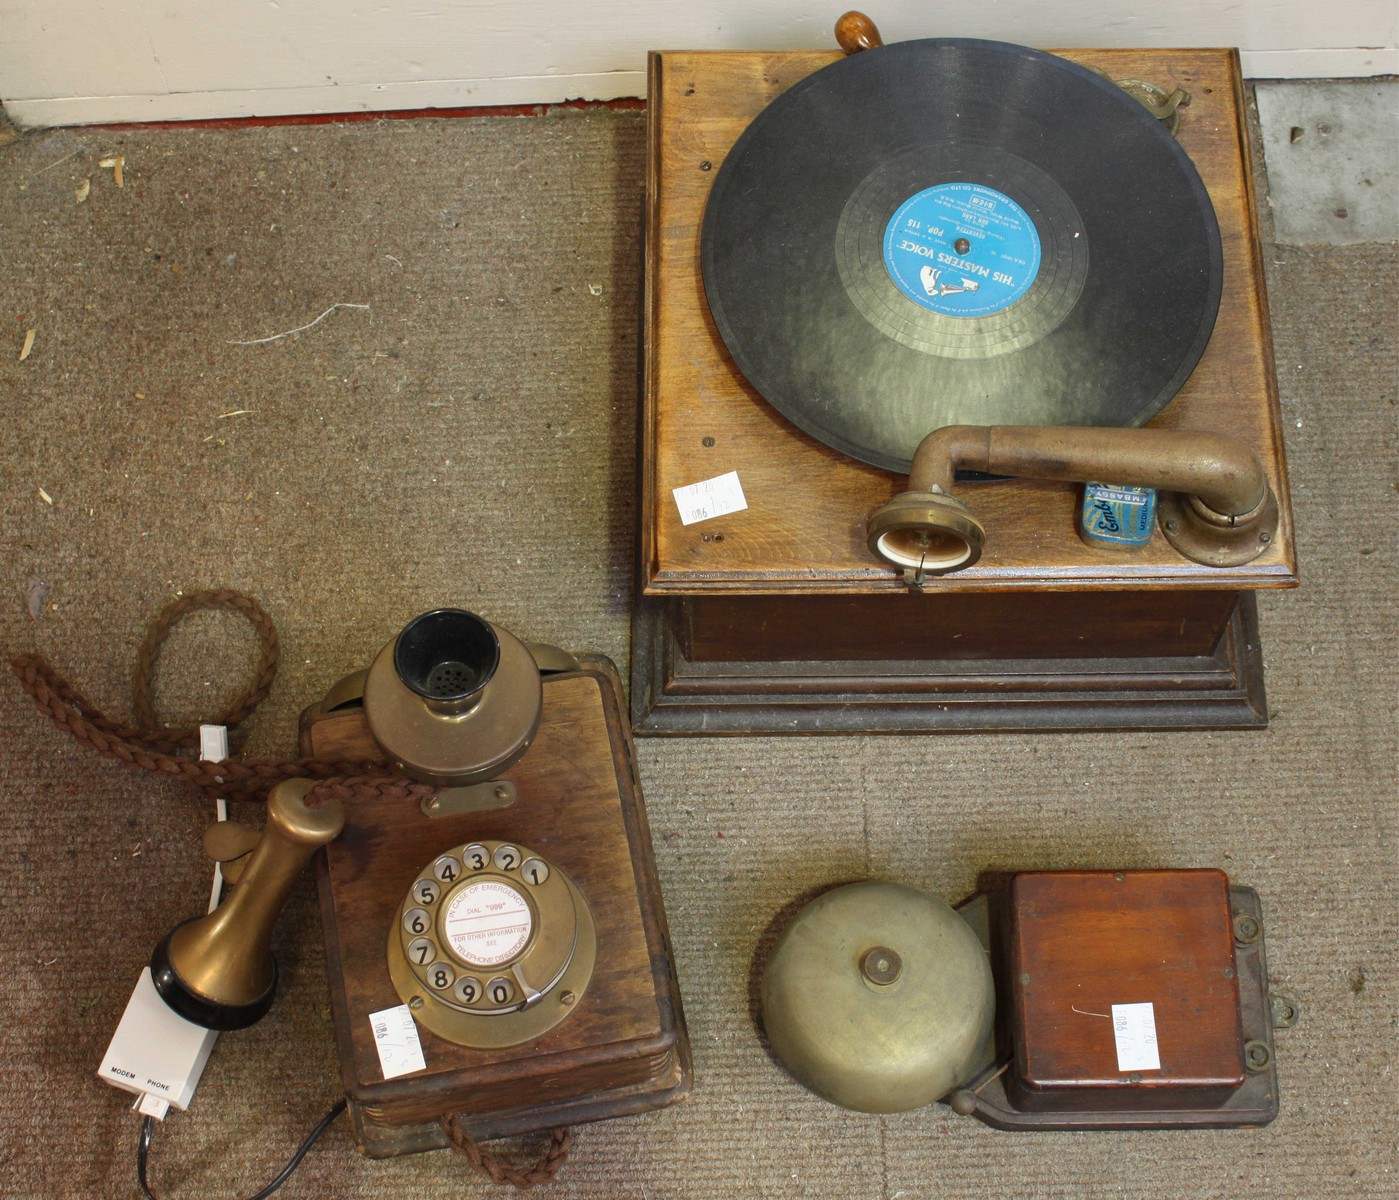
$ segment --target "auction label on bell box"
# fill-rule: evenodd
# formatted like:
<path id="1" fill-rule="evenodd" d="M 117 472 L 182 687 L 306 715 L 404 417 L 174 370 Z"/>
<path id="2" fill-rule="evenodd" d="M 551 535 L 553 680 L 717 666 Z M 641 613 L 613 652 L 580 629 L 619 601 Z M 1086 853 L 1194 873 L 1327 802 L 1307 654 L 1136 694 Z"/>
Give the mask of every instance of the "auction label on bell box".
<path id="1" fill-rule="evenodd" d="M 1111 1010 L 1119 1071 L 1160 1070 L 1160 1064 L 1154 1015 L 1154 1005 L 1150 1002 L 1111 1005 Z"/>

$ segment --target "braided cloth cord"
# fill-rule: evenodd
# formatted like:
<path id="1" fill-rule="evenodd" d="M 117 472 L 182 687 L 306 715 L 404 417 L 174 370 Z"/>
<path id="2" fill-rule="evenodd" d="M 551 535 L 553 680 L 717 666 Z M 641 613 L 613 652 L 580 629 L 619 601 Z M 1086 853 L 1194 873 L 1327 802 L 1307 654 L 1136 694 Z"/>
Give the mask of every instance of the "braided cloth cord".
<path id="1" fill-rule="evenodd" d="M 251 624 L 259 642 L 260 651 L 252 683 L 230 706 L 227 712 L 214 723 L 234 729 L 253 712 L 270 691 L 280 660 L 280 640 L 274 622 L 255 599 L 233 591 L 218 590 L 197 593 L 170 603 L 153 619 L 138 652 L 133 677 L 133 708 L 138 728 L 143 731 L 158 731 L 163 726 L 155 710 L 154 683 L 159 660 L 164 643 L 176 624 L 192 612 L 202 610 L 226 610 L 242 616 Z M 159 749 L 194 748 L 199 744 L 197 729 L 166 735 L 167 746 L 153 747 Z"/>
<path id="2" fill-rule="evenodd" d="M 380 763 L 313 759 L 204 762 L 177 753 L 198 745 L 198 729 L 171 731 L 160 729 L 153 702 L 154 678 L 162 645 L 175 625 L 196 610 L 226 610 L 242 615 L 252 624 L 262 646 L 253 682 L 216 723 L 233 727 L 243 721 L 266 695 L 275 676 L 280 653 L 279 640 L 270 616 L 253 599 L 232 591 L 220 590 L 187 594 L 166 606 L 155 618 L 140 649 L 133 674 L 133 693 L 140 726 L 131 726 L 104 716 L 40 655 L 20 655 L 12 661 L 12 669 L 40 711 L 77 740 L 131 768 L 174 778 L 208 795 L 242 799 L 264 798 L 275 784 L 295 777 L 319 781 L 304 802 L 312 808 L 336 798 L 351 802 L 379 797 L 424 798 L 437 789 L 411 780 Z"/>
<path id="3" fill-rule="evenodd" d="M 210 763 L 179 755 L 199 745 L 198 728 L 176 731 L 162 729 L 154 705 L 154 683 L 162 646 L 174 627 L 192 612 L 208 610 L 232 611 L 252 624 L 261 648 L 252 683 L 214 723 L 234 728 L 247 718 L 267 695 L 278 669 L 280 641 L 271 618 L 254 599 L 232 590 L 212 590 L 185 595 L 165 607 L 151 623 L 132 672 L 136 727 L 106 717 L 40 655 L 28 654 L 13 658 L 11 668 L 39 710 L 78 741 L 130 768 L 174 778 L 211 797 L 264 798 L 274 785 L 290 778 L 309 778 L 318 781 L 303 801 L 311 808 L 335 799 L 351 804 L 378 798 L 420 800 L 436 793 L 437 788 L 416 782 L 379 763 L 302 758 L 286 762 L 259 760 Z M 572 1140 L 571 1129 L 553 1130 L 549 1149 L 532 1168 L 513 1167 L 503 1155 L 481 1149 L 460 1126 L 458 1113 L 440 1119 L 453 1148 L 493 1181 L 526 1189 L 551 1180 L 566 1159 Z"/>
<path id="4" fill-rule="evenodd" d="M 512 1166 L 501 1153 L 482 1150 L 461 1126 L 459 1113 L 440 1117 L 439 1124 L 448 1138 L 453 1149 L 465 1156 L 478 1171 L 496 1183 L 509 1183 L 520 1189 L 527 1189 L 550 1182 L 564 1163 L 572 1144 L 573 1132 L 569 1128 L 551 1130 L 549 1146 L 533 1166 L 525 1168 Z"/>

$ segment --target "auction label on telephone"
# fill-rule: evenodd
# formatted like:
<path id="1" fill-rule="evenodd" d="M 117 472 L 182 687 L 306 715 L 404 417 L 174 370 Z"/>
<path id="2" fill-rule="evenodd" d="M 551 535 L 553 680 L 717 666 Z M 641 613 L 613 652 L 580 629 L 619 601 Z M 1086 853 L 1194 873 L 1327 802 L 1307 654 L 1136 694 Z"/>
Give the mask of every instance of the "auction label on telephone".
<path id="1" fill-rule="evenodd" d="M 406 1004 L 369 1014 L 383 1076 L 387 1080 L 425 1069 L 425 1063 L 416 1026 Z"/>
<path id="2" fill-rule="evenodd" d="M 688 525 L 738 511 L 746 510 L 748 506 L 736 470 L 698 483 L 672 489 L 680 513 L 682 524 Z"/>
<path id="3" fill-rule="evenodd" d="M 1153 1006 L 1150 1002 L 1111 1005 L 1111 1010 L 1119 1071 L 1159 1070 L 1160 1066 Z"/>

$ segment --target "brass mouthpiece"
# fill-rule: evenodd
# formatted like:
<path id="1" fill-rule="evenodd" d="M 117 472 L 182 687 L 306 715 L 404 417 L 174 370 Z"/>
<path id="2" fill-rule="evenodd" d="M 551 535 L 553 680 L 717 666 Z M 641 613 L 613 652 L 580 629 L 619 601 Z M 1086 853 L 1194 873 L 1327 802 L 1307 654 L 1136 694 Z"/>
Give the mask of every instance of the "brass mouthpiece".
<path id="1" fill-rule="evenodd" d="M 528 648 L 511 634 L 467 610 L 446 608 L 422 613 L 379 653 L 364 679 L 362 697 L 364 715 L 375 741 L 394 765 L 415 779 L 442 787 L 461 787 L 493 779 L 527 752 L 538 729 L 542 708 L 542 687 L 539 667 Z"/>

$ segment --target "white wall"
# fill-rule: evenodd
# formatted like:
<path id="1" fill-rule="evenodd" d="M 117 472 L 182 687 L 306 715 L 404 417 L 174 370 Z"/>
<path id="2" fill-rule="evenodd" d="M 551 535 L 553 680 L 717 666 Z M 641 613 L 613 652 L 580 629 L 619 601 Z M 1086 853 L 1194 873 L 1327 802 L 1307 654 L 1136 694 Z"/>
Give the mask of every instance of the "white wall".
<path id="1" fill-rule="evenodd" d="M 546 102 L 572 98 L 604 99 L 645 94 L 645 52 L 650 49 L 775 49 L 831 46 L 840 5 L 799 0 L 445 0 L 0 0 L 0 98 L 17 124 L 37 125 Z M 1325 77 L 1399 72 L 1399 6 L 1392 0 L 1178 0 L 1093 0 L 1054 4 L 1039 0 L 985 0 L 963 5 L 932 4 L 925 0 L 886 0 L 871 11 L 888 41 L 924 36 L 986 37 L 1039 46 L 1240 46 L 1247 75 L 1258 78 Z"/>

